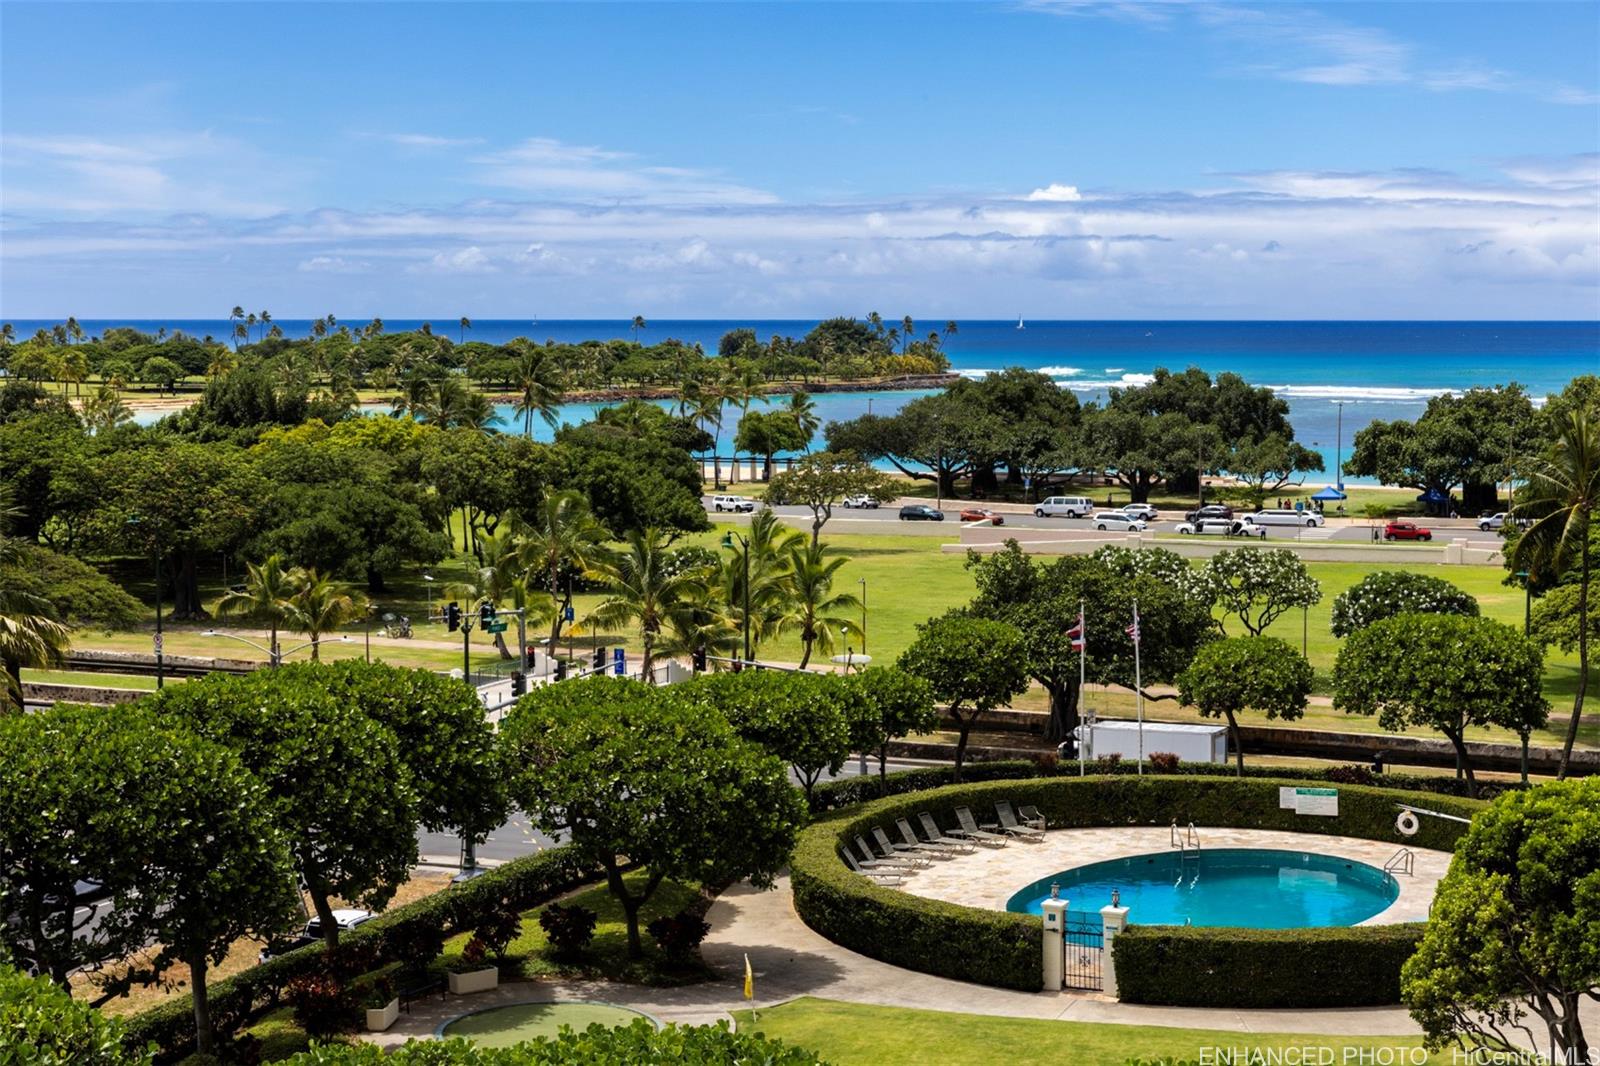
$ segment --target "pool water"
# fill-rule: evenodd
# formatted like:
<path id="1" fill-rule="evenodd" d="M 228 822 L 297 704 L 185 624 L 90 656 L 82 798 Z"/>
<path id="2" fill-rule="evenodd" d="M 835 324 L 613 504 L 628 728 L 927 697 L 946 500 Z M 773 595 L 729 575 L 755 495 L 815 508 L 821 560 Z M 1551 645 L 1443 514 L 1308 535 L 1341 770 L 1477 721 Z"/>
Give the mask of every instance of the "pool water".
<path id="1" fill-rule="evenodd" d="M 1176 851 L 1118 858 L 1070 869 L 1037 881 L 1016 892 L 1006 904 L 1010 912 L 1039 914 L 1054 882 L 1072 914 L 1097 915 L 1116 890 L 1132 924 L 1247 927 L 1266 929 L 1355 925 L 1385 910 L 1398 896 L 1398 883 L 1382 870 L 1358 861 L 1304 852 L 1255 849 L 1205 849 L 1185 855 Z"/>
<path id="2" fill-rule="evenodd" d="M 437 1035 L 446 1038 L 464 1038 L 483 1048 L 505 1048 L 536 1037 L 555 1037 L 563 1025 L 579 1033 L 595 1022 L 607 1027 L 625 1026 L 642 1017 L 655 1021 L 643 1013 L 610 1004 L 582 1002 L 545 1003 L 520 1004 L 491 1008 L 458 1017 L 442 1026 Z"/>

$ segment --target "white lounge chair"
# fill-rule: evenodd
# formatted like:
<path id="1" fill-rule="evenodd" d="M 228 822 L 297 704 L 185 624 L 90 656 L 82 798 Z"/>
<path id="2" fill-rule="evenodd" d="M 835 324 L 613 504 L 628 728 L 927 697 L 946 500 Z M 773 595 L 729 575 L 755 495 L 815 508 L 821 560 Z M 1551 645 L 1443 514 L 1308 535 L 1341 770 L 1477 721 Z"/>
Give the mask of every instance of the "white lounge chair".
<path id="1" fill-rule="evenodd" d="M 1023 824 L 1042 830 L 1047 828 L 1046 820 L 1036 807 L 1029 805 L 1018 807 L 1018 817 Z"/>
<path id="2" fill-rule="evenodd" d="M 919 842 L 913 844 L 894 842 L 880 826 L 872 829 L 873 838 L 885 854 L 913 855 L 945 860 L 953 857 L 953 853 L 940 847 Z"/>
<path id="3" fill-rule="evenodd" d="M 864 836 L 857 835 L 855 839 L 859 852 L 870 864 L 916 869 L 932 865 L 928 859 L 913 855 L 900 855 L 891 853 L 881 856 L 874 851 Z"/>
<path id="4" fill-rule="evenodd" d="M 897 825 L 903 839 L 910 843 L 920 844 L 928 847 L 941 849 L 949 854 L 954 855 L 975 851 L 974 845 L 953 837 L 947 837 L 937 832 L 935 825 L 934 840 L 924 841 L 918 837 L 909 821 L 903 817 L 897 819 Z"/>
<path id="5" fill-rule="evenodd" d="M 918 818 L 929 841 L 935 843 L 950 846 L 954 846 L 967 851 L 975 851 L 975 842 L 958 835 L 947 834 L 941 830 L 933 816 L 928 812 L 919 812 Z"/>
<path id="6" fill-rule="evenodd" d="M 1004 832 L 1020 838 L 1037 842 L 1044 839 L 1044 830 L 1020 822 L 1016 816 L 1009 801 L 997 801 L 996 807 L 1000 828 Z"/>
<path id="7" fill-rule="evenodd" d="M 904 883 L 904 877 L 899 873 L 869 869 L 862 866 L 847 850 L 841 853 L 847 865 L 853 872 L 872 879 L 876 882 L 886 887 L 894 887 Z"/>
<path id="8" fill-rule="evenodd" d="M 981 844 L 994 847 L 1004 847 L 1007 842 L 1007 837 L 1001 834 L 990 832 L 980 827 L 969 808 L 964 806 L 954 809 L 960 827 L 951 832 Z"/>

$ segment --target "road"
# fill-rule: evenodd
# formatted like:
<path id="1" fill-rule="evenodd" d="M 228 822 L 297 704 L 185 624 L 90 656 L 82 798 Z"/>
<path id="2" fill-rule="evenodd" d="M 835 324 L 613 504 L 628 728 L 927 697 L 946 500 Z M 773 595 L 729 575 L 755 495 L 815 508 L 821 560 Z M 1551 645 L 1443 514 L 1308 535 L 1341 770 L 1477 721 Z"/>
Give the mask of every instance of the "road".
<path id="1" fill-rule="evenodd" d="M 825 528 L 836 533 L 910 535 L 957 538 L 958 514 L 964 504 L 953 501 L 944 505 L 945 522 L 899 521 L 897 501 L 877 509 L 859 510 L 836 507 Z M 1372 528 L 1365 519 L 1343 520 L 1335 518 L 1326 526 L 1312 528 L 1281 526 L 1268 527 L 1267 541 L 1283 543 L 1372 543 Z M 1089 519 L 1038 517 L 1031 513 L 1006 511 L 1002 513 L 1004 528 L 1090 534 L 1098 533 Z M 1463 520 L 1442 520 L 1437 523 L 1422 523 L 1434 533 L 1434 544 L 1448 544 L 1452 539 L 1465 538 L 1470 547 L 1498 549 L 1503 542 L 1497 531 L 1483 531 Z M 772 509 L 789 523 L 809 529 L 812 515 L 808 507 L 780 506 Z M 1150 531 L 1157 534 L 1174 534 L 1183 515 L 1173 512 L 1150 524 Z M 711 512 L 712 519 L 740 518 L 744 515 Z M 711 510 L 710 496 L 702 501 Z"/>

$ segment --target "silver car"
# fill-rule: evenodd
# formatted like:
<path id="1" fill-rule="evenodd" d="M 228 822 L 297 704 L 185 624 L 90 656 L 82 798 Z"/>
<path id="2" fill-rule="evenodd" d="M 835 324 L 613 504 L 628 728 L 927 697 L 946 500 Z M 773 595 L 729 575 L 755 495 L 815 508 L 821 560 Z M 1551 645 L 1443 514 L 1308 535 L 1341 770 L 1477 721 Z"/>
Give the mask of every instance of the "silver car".
<path id="1" fill-rule="evenodd" d="M 1091 514 L 1089 520 L 1092 526 L 1099 531 L 1113 531 L 1140 532 L 1146 530 L 1146 524 L 1143 520 L 1121 511 L 1104 511 Z"/>

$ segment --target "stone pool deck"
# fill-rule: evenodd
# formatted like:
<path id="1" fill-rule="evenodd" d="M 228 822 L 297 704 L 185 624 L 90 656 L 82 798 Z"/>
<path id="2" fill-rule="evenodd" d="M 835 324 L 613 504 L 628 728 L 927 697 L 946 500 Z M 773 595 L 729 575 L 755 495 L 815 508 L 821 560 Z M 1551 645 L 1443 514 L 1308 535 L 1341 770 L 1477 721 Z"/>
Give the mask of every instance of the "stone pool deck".
<path id="1" fill-rule="evenodd" d="M 1040 842 L 1014 839 L 1002 848 L 981 847 L 976 853 L 939 861 L 907 878 L 901 890 L 918 896 L 1003 911 L 1011 895 L 1024 886 L 1070 868 L 1121 857 L 1172 852 L 1169 827 L 1118 827 L 1049 831 Z M 1343 837 L 1264 830 L 1206 828 L 1196 830 L 1203 850 L 1230 848 L 1266 849 L 1310 852 L 1359 861 L 1381 870 L 1400 845 Z M 1448 869 L 1451 854 L 1412 847 L 1415 857 L 1413 874 L 1396 873 L 1399 896 L 1388 908 L 1360 924 L 1383 924 L 1425 920 L 1438 883 Z M 1085 901 L 1082 905 L 1097 908 L 1110 900 Z M 1140 915 L 1130 911 L 1128 922 L 1138 924 Z"/>

